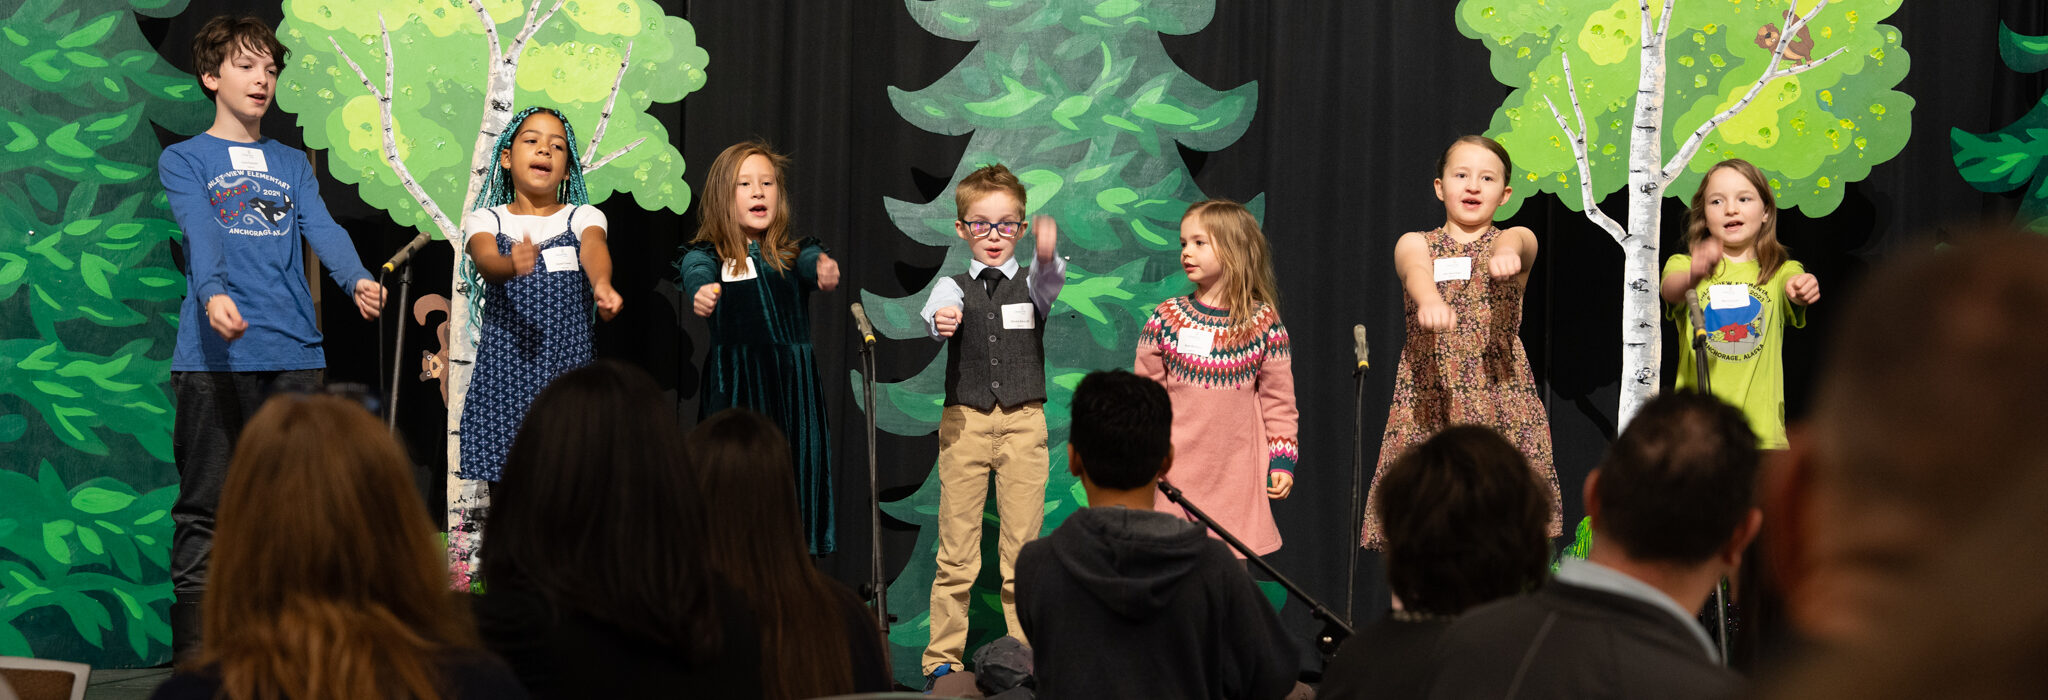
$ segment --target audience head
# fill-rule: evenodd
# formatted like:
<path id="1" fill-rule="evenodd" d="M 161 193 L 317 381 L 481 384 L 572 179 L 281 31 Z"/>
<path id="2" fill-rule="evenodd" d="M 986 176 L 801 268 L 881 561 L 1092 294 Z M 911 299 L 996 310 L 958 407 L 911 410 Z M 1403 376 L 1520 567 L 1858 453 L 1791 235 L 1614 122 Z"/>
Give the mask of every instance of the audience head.
<path id="1" fill-rule="evenodd" d="M 812 565 L 803 531 L 792 458 L 785 434 L 766 416 L 744 408 L 731 408 L 705 419 L 686 438 L 696 468 L 697 484 L 707 503 L 706 551 L 712 566 L 747 599 L 762 625 L 762 659 L 775 662 L 762 665 L 764 697 L 774 700 L 852 693 L 854 680 L 850 647 L 835 621 L 848 609 L 839 604 L 842 594 Z"/>
<path id="2" fill-rule="evenodd" d="M 1539 584 L 1549 571 L 1548 523 L 1550 514 L 1547 495 L 1522 454 L 1498 433 L 1483 426 L 1451 426 L 1405 452 L 1386 471 L 1373 491 L 1385 535 L 1388 576 L 1393 592 L 1407 611 L 1453 616 L 1481 603 L 1524 592 Z"/>
<path id="3" fill-rule="evenodd" d="M 1121 369 L 1089 373 L 1077 386 L 1071 402 L 1071 430 L 1069 440 L 1069 469 L 1093 487 L 1119 491 L 1147 489 L 1167 471 L 1172 455 L 1172 406 L 1164 388 L 1156 382 Z"/>
<path id="4" fill-rule="evenodd" d="M 1630 561 L 1691 567 L 1716 562 L 1732 568 L 1756 531 L 1761 516 L 1753 506 L 1759 462 L 1755 436 L 1741 411 L 1710 395 L 1682 392 L 1663 394 L 1644 404 L 1609 450 L 1586 484 L 1586 507 L 1595 533 L 1594 549 L 1615 548 Z"/>
<path id="5" fill-rule="evenodd" d="M 571 608 L 648 639 L 703 655 L 717 649 L 717 615 L 710 604 L 713 578 L 703 559 L 706 535 L 704 505 L 692 477 L 672 408 L 645 372 L 624 363 L 603 361 L 561 374 L 534 399 L 506 458 L 502 480 L 493 487 L 481 556 L 485 586 L 514 585 L 533 592 L 556 609 Z"/>
<path id="6" fill-rule="evenodd" d="M 330 395 L 281 395 L 266 402 L 241 432 L 223 488 L 203 610 L 203 645 L 194 666 L 217 668 L 226 697 L 354 698 L 359 697 L 431 698 L 444 691 L 431 657 L 436 651 L 477 645 L 467 612 L 447 590 L 447 571 L 436 535 L 413 479 L 410 460 L 382 424 L 356 402 Z"/>
<path id="7" fill-rule="evenodd" d="M 1874 272 L 1841 318 L 1821 380 L 1806 440 L 1794 439 L 1789 469 L 1774 484 L 1773 570 L 1780 576 L 1795 627 L 1806 637 L 1831 641 L 1866 636 L 1870 624 L 1916 602 L 1904 596 L 1904 583 L 1990 511 L 1986 506 L 2024 477 L 2048 471 L 2048 434 L 2033 411 L 2048 383 L 2048 363 L 2041 358 L 2048 331 L 2048 239 L 2029 235 L 1989 234 L 1940 250 L 1902 256 Z"/>

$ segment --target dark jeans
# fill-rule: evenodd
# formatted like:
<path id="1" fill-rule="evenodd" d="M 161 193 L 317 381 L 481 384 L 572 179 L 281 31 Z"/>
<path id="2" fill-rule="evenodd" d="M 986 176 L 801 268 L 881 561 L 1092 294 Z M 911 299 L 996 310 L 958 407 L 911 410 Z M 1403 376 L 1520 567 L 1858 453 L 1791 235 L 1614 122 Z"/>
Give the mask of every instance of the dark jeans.
<path id="1" fill-rule="evenodd" d="M 204 590 L 217 510 L 234 447 L 245 424 L 272 394 L 316 391 L 321 387 L 323 369 L 261 372 L 172 372 L 171 380 L 176 406 L 173 441 L 175 462 L 180 478 L 180 492 L 172 510 L 174 528 L 169 571 L 178 600 L 196 602 Z"/>

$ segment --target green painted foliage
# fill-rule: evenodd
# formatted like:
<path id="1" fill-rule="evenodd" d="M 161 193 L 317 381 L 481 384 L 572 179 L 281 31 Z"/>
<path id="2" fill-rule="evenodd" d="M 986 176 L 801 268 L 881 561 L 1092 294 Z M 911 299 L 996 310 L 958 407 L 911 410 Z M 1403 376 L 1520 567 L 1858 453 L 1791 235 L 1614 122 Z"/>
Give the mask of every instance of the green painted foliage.
<path id="1" fill-rule="evenodd" d="M 1088 371 L 1132 366 L 1137 332 L 1159 301 L 1192 289 L 1178 263 L 1178 223 L 1189 204 L 1206 198 L 1192 182 L 1174 144 L 1208 152 L 1226 147 L 1244 134 L 1256 105 L 1255 83 L 1218 92 L 1175 66 L 1160 44 L 1160 35 L 1198 32 L 1213 17 L 1213 3 L 1205 0 L 941 0 L 906 3 L 915 22 L 937 36 L 977 43 L 966 59 L 930 86 L 915 90 L 890 89 L 889 97 L 903 119 L 932 133 L 972 135 L 953 181 L 987 163 L 1002 163 L 1015 172 L 1027 188 L 1027 213 L 1050 215 L 1059 222 L 1059 254 L 1068 259 L 1067 282 L 1045 326 L 1051 463 L 1044 532 L 1049 532 L 1085 502 L 1078 481 L 1067 472 L 1065 446 L 1072 389 Z M 938 482 L 929 476 L 913 495 L 884 505 L 885 513 L 921 527 L 917 550 L 889 590 L 890 608 L 901 620 L 890 632 L 897 678 L 909 684 L 919 678 L 919 655 L 928 640 Z M 877 385 L 877 425 L 893 434 L 920 435 L 935 431 L 944 397 L 944 351 L 921 372 L 903 381 Z M 938 275 L 956 275 L 966 270 L 970 254 L 954 233 L 955 205 L 951 188 L 928 203 L 887 200 L 886 209 L 903 234 L 920 243 L 950 249 Z M 890 338 L 929 343 L 920 313 L 930 287 L 905 297 L 889 298 L 863 291 L 863 301 L 880 332 Z M 972 597 L 970 650 L 1002 634 L 993 527 L 984 527 L 984 571 Z M 1035 242 L 1028 234 L 1016 248 L 1028 259 Z M 861 377 L 850 375 L 857 395 Z"/>
<path id="2" fill-rule="evenodd" d="M 1894 89 L 1911 66 L 1898 29 L 1880 23 L 1896 11 L 1902 0 L 1833 0 L 1806 26 L 1812 46 L 1791 52 L 1782 68 L 1843 52 L 1815 69 L 1768 84 L 1746 108 L 1713 131 L 1668 192 L 1690 194 L 1713 163 L 1730 158 L 1749 159 L 1769 176 L 1781 207 L 1798 207 L 1817 217 L 1839 206 L 1846 183 L 1867 178 L 1870 168 L 1898 154 L 1909 136 L 1912 98 Z M 1461 0 L 1455 14 L 1461 32 L 1488 47 L 1494 77 L 1515 90 L 1495 112 L 1488 132 L 1510 149 L 1516 170 L 1511 183 L 1525 194 L 1549 191 L 1574 210 L 1581 207 L 1579 175 L 1571 148 L 1544 98 L 1548 97 L 1576 131 L 1560 52 L 1568 52 L 1582 107 L 1596 200 L 1625 186 L 1643 26 L 1637 0 L 1551 0 L 1539 4 L 1501 0 Z M 1669 159 L 1700 125 L 1735 103 L 1764 72 L 1772 53 L 1758 33 L 1767 26 L 1783 29 L 1788 0 L 1677 0 L 1670 19 L 1662 153 Z M 1513 198 L 1500 214 L 1508 217 L 1527 196 Z M 1798 12 L 1810 11 L 1815 0 L 1796 0 Z"/>
<path id="3" fill-rule="evenodd" d="M 36 478 L 14 471 L 0 471 L 0 493 L 9 493 L 9 507 L 0 522 L 0 586 L 0 655 L 25 656 L 77 655 L 80 643 L 132 662 L 147 662 L 161 655 L 171 639 L 164 615 L 172 596 L 167 577 L 168 545 L 173 527 L 169 512 L 176 495 L 175 487 L 164 487 L 142 494 L 118 479 L 97 477 L 67 489 L 47 460 L 42 460 Z M 40 630 L 28 635 L 15 623 L 41 608 L 56 608 L 69 623 L 64 636 Z M 118 642 L 107 637 L 118 628 L 125 639 Z"/>
<path id="4" fill-rule="evenodd" d="M 184 277 L 172 267 L 169 242 L 179 238 L 154 170 L 161 147 L 151 123 L 179 134 L 195 134 L 208 124 L 213 110 L 194 79 L 165 63 L 142 35 L 135 14 L 168 16 L 183 10 L 186 0 L 28 0 L 0 19 L 0 81 L 12 98 L 0 111 L 0 452 L 25 457 L 0 463 L 0 654 L 60 658 L 106 666 L 156 665 L 168 657 L 168 508 L 175 495 L 171 445 L 172 406 L 165 389 Z"/>
<path id="5" fill-rule="evenodd" d="M 378 104 L 335 48 L 338 43 L 382 91 L 385 62 L 379 26 L 380 16 L 390 29 L 396 90 L 392 97 L 398 149 L 409 170 L 443 213 L 459 223 L 483 109 L 490 57 L 484 23 L 472 4 L 458 0 L 286 0 L 279 37 L 293 53 L 279 80 L 278 106 L 297 115 L 308 147 L 328 151 L 332 175 L 357 187 L 363 200 L 388 212 L 399 225 L 433 229 L 430 219 L 385 160 Z M 646 111 L 651 104 L 676 102 L 705 85 L 708 54 L 696 44 L 694 30 L 683 18 L 667 16 L 653 0 L 570 0 L 535 34 L 521 56 L 513 106 L 547 105 L 562 111 L 576 129 L 586 163 L 644 138 L 641 144 L 588 176 L 587 183 L 593 204 L 617 192 L 631 192 L 642 207 L 683 212 L 690 202 L 683 161 L 661 121 Z M 503 50 L 508 51 L 526 20 L 528 3 L 517 0 L 484 0 Z M 601 144 L 592 153 L 588 147 L 629 44 L 631 59 Z"/>
<path id="6" fill-rule="evenodd" d="M 2000 130 L 1987 134 L 1977 134 L 1954 128 L 1951 134 L 1953 158 L 1960 174 L 1977 190 L 1994 193 L 2020 191 L 2021 203 L 2015 225 L 2034 233 L 2048 234 L 2048 93 L 2024 116 Z M 2048 36 L 2037 37 L 2018 34 L 2001 23 L 2000 32 L 2001 54 L 2006 64 L 2015 71 L 2026 73 L 2048 71 Z"/>

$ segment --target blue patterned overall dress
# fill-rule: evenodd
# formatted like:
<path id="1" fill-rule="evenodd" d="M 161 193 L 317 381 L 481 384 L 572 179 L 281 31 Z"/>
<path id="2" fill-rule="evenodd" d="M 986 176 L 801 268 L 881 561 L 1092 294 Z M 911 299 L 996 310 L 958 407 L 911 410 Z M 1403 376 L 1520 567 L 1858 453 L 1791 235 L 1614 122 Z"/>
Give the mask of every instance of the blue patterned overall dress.
<path id="1" fill-rule="evenodd" d="M 588 280 L 580 265 L 573 271 L 548 271 L 544 255 L 552 249 L 568 248 L 580 259 L 580 237 L 574 227 L 572 210 L 566 232 L 541 242 L 534 272 L 487 286 L 479 349 L 461 418 L 461 462 L 458 475 L 464 479 L 498 480 L 509 448 L 534 397 L 559 374 L 592 363 L 592 298 Z M 503 231 L 503 220 L 494 208 L 488 211 L 498 220 L 496 240 L 499 253 L 507 256 L 515 240 Z"/>

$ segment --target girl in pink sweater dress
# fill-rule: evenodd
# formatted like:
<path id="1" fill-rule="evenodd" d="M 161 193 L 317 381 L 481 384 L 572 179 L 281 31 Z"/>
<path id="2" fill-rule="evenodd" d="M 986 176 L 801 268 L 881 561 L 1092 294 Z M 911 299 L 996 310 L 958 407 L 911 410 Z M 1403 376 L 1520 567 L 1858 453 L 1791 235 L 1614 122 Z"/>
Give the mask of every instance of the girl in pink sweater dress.
<path id="1" fill-rule="evenodd" d="M 1189 500 L 1261 556 L 1276 550 L 1282 545 L 1268 502 L 1286 498 L 1293 486 L 1293 470 L 1298 460 L 1297 423 L 1288 335 L 1279 318 L 1269 248 L 1256 220 L 1240 203 L 1212 199 L 1192 205 L 1181 221 L 1182 264 L 1197 291 L 1159 304 L 1140 333 L 1134 372 L 1164 384 L 1172 401 L 1174 461 L 1164 479 L 1181 489 Z M 1181 508 L 1157 494 L 1154 507 L 1161 512 L 1185 515 Z"/>

